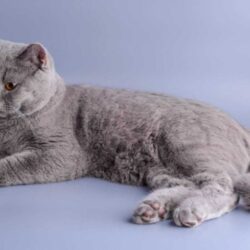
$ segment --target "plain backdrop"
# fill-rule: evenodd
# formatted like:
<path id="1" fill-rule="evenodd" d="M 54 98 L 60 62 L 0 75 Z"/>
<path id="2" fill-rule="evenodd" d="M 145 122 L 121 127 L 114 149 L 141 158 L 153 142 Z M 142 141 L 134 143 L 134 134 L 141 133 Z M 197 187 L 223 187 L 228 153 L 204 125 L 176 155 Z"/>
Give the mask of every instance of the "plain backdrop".
<path id="1" fill-rule="evenodd" d="M 249 0 L 92 0 L 0 0 L 0 39 L 29 43 L 40 42 L 44 44 L 54 57 L 58 71 L 68 83 L 85 83 L 105 86 L 161 92 L 201 100 L 219 107 L 229 113 L 244 125 L 250 127 L 250 16 L 249 12 L 250 4 Z M 0 250 L 45 250 L 106 249 L 110 250 L 131 249 L 249 249 L 250 243 L 249 233 L 250 215 L 240 209 L 220 219 L 206 223 L 195 229 L 182 229 L 165 222 L 151 226 L 137 226 L 128 222 L 136 203 L 147 193 L 145 189 L 108 183 L 103 181 L 87 179 L 65 183 L 5 188 L 0 189 Z"/>

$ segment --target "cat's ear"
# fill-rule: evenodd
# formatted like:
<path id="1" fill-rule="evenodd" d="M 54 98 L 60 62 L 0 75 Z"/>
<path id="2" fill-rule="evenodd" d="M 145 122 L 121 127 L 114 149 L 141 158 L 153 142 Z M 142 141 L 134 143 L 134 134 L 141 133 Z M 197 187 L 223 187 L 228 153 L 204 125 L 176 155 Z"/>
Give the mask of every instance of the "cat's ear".
<path id="1" fill-rule="evenodd" d="M 26 65 L 31 64 L 32 66 L 36 66 L 37 68 L 42 69 L 46 68 L 47 64 L 47 54 L 45 48 L 40 44 L 29 44 L 17 57 L 17 59 L 26 64 Z"/>

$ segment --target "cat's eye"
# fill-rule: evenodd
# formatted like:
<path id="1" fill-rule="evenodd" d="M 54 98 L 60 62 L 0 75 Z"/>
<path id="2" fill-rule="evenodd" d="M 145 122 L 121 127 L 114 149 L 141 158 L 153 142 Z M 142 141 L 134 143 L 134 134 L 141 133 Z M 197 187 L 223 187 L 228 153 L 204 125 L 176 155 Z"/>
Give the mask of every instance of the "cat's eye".
<path id="1" fill-rule="evenodd" d="M 11 82 L 7 82 L 9 83 L 5 83 L 4 88 L 5 86 L 5 90 L 10 91 L 14 89 L 15 88 L 15 84 Z"/>

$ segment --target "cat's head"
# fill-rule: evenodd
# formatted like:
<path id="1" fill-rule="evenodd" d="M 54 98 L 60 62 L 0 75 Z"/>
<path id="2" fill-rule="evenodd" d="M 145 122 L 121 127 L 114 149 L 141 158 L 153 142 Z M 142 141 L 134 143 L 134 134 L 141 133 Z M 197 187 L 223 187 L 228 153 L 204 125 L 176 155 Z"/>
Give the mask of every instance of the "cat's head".
<path id="1" fill-rule="evenodd" d="M 0 118 L 23 115 L 27 115 L 31 114 L 45 106 L 49 101 L 51 97 L 55 94 L 56 88 L 55 83 L 56 75 L 52 58 L 46 49 L 40 44 L 31 44 L 29 45 L 9 42 L 0 40 Z"/>

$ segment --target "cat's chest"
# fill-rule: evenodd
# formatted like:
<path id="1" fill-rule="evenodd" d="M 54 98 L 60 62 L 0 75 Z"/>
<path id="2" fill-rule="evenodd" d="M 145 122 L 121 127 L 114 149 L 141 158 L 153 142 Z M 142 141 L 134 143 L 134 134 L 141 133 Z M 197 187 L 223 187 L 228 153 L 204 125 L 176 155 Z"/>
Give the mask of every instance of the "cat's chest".
<path id="1" fill-rule="evenodd" d="M 10 128 L 8 129 L 2 130 L 0 134 L 0 157 L 2 158 L 13 154 L 25 150 L 29 144 L 28 139 L 33 137 L 33 136 L 31 132 L 24 129 L 18 128 L 12 129 L 14 128 Z"/>

